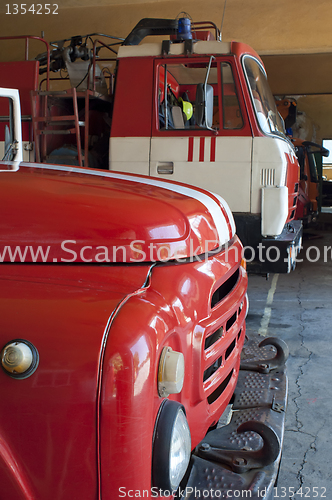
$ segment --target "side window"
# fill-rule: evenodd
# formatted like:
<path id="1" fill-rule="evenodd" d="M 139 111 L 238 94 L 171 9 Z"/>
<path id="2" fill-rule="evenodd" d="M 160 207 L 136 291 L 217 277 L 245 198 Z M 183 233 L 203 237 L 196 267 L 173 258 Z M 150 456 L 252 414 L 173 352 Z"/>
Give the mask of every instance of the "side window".
<path id="1" fill-rule="evenodd" d="M 13 115 L 13 104 L 11 99 L 7 97 L 0 97 L 0 160 L 7 161 L 13 160 L 15 156 L 14 137 L 12 117 Z"/>
<path id="2" fill-rule="evenodd" d="M 241 129 L 243 126 L 243 120 L 238 97 L 236 89 L 233 75 L 231 65 L 227 63 L 221 63 L 222 87 L 222 104 L 223 126 L 224 129 Z"/>
<path id="3" fill-rule="evenodd" d="M 159 130 L 163 131 L 180 129 L 199 130 L 204 129 L 211 130 L 219 128 L 218 72 L 217 63 L 212 59 L 205 61 L 198 60 L 188 63 L 188 59 L 184 61 L 180 62 L 159 65 L 158 70 L 159 79 L 158 88 L 159 124 Z"/>

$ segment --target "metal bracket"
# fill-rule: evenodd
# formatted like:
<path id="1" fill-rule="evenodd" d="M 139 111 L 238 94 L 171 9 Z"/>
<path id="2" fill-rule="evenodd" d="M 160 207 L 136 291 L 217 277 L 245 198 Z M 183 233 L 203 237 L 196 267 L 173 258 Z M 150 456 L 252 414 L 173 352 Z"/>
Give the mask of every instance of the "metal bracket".
<path id="1" fill-rule="evenodd" d="M 233 472 L 241 474 L 250 470 L 264 467 L 274 462 L 280 454 L 280 442 L 278 436 L 272 428 L 261 422 L 257 421 L 247 421 L 238 427 L 237 432 L 242 433 L 248 431 L 254 431 L 262 437 L 263 441 L 263 447 L 256 451 L 248 450 L 230 450 L 222 449 L 211 446 L 207 443 L 202 442 L 199 446 L 197 452 L 198 456 L 205 459 L 225 464 L 231 467 Z"/>
<path id="2" fill-rule="evenodd" d="M 255 371 L 266 374 L 273 370 L 278 369 L 283 367 L 288 358 L 289 354 L 289 349 L 286 343 L 282 339 L 275 337 L 270 337 L 265 339 L 258 344 L 258 347 L 263 347 L 269 345 L 276 347 L 277 351 L 275 357 L 271 359 L 264 359 L 256 361 L 252 361 L 251 359 L 241 361 L 240 370 L 250 370 Z"/>
<path id="3" fill-rule="evenodd" d="M 185 55 L 189 55 L 193 54 L 193 40 L 191 39 L 189 39 L 184 41 L 184 53 Z"/>
<path id="4" fill-rule="evenodd" d="M 169 40 L 163 40 L 162 43 L 162 56 L 168 56 L 172 42 Z"/>
<path id="5" fill-rule="evenodd" d="M 272 405 L 271 404 L 271 409 L 276 412 L 281 413 L 285 411 L 285 407 L 281 404 L 275 401 L 275 396 L 273 396 Z"/>

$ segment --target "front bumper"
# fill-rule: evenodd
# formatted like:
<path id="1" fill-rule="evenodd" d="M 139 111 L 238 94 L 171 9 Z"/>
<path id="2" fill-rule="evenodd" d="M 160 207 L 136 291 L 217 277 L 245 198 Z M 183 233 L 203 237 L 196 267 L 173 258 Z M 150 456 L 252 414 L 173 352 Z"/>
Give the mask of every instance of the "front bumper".
<path id="1" fill-rule="evenodd" d="M 256 254 L 255 260 L 247 263 L 248 272 L 257 273 L 288 273 L 296 268 L 296 260 L 301 248 L 302 243 L 303 227 L 301 220 L 295 220 L 285 225 L 284 229 L 280 235 L 274 238 L 268 237 L 262 239 L 260 248 Z"/>
<path id="2" fill-rule="evenodd" d="M 176 497 L 193 500 L 197 498 L 246 498 L 272 500 L 280 463 L 284 431 L 287 396 L 287 377 L 284 362 L 285 357 L 277 348 L 276 362 L 268 363 L 271 356 L 271 346 L 257 347 L 262 338 L 258 336 L 246 343 L 243 351 L 244 358 L 235 392 L 230 422 L 226 425 L 210 431 L 194 451 L 189 468 Z M 238 434 L 237 430 L 241 424 L 246 431 Z"/>

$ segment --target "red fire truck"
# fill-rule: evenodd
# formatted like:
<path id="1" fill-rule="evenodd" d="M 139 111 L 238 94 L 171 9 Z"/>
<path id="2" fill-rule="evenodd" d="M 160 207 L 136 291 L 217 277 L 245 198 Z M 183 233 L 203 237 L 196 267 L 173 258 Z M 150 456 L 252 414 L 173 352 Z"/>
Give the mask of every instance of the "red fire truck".
<path id="1" fill-rule="evenodd" d="M 1 86 L 19 87 L 22 97 L 23 116 L 26 120 L 24 137 L 27 149 L 35 147 L 29 159 L 43 162 L 76 164 L 180 181 L 213 191 L 226 199 L 234 215 L 238 233 L 246 249 L 247 262 L 258 265 L 261 272 L 288 272 L 295 267 L 297 254 L 301 245 L 302 223 L 294 220 L 299 187 L 299 166 L 293 146 L 287 138 L 268 84 L 262 61 L 252 48 L 242 43 L 221 41 L 219 30 L 211 23 L 191 23 L 185 18 L 179 20 L 157 19 L 142 19 L 125 40 L 116 41 L 94 34 L 53 43 L 33 61 L 1 62 Z M 163 40 L 139 44 L 147 35 L 161 35 Z M 116 56 L 107 57 L 116 42 L 121 44 Z M 38 72 L 46 74 L 43 84 L 39 87 Z M 59 71 L 61 76 L 50 80 L 50 71 Z M 60 84 L 64 90 L 53 90 Z M 62 78 L 65 70 L 69 79 Z"/>
<path id="2" fill-rule="evenodd" d="M 296 219 L 302 219 L 305 225 L 315 222 L 319 213 L 319 199 L 321 195 L 320 190 L 320 186 L 321 180 L 318 172 L 315 155 L 318 154 L 325 157 L 329 156 L 329 151 L 325 148 L 318 144 L 310 141 L 304 141 L 300 139 L 293 139 L 292 141 L 297 151 L 297 155 L 300 166 L 300 179 L 298 201 L 296 213 Z"/>
<path id="3" fill-rule="evenodd" d="M 277 108 L 285 122 L 286 129 L 289 133 L 290 138 L 295 148 L 300 167 L 300 180 L 299 184 L 297 206 L 295 216 L 296 219 L 301 219 L 306 227 L 310 222 L 315 222 L 320 211 L 319 200 L 322 197 L 321 174 L 319 174 L 316 162 L 316 156 L 320 155 L 325 157 L 329 156 L 329 150 L 314 142 L 293 137 L 292 126 L 296 123 L 297 109 L 297 104 L 294 98 L 285 98 L 276 100 Z"/>
<path id="4" fill-rule="evenodd" d="M 46 500 L 142 498 L 224 498 L 242 495 L 271 500 L 281 455 L 287 392 L 287 383 L 284 365 L 288 350 L 280 339 L 246 339 L 245 318 L 248 310 L 247 277 L 233 218 L 227 204 L 220 197 L 200 188 L 135 174 L 110 172 L 83 167 L 21 162 L 22 144 L 20 137 L 18 91 L 0 89 L 1 98 L 10 102 L 5 160 L 0 162 L 1 189 L 0 276 L 0 347 L 1 353 L 0 472 L 1 498 L 8 500 Z M 227 422 L 219 420 L 230 402 L 232 406 Z"/>

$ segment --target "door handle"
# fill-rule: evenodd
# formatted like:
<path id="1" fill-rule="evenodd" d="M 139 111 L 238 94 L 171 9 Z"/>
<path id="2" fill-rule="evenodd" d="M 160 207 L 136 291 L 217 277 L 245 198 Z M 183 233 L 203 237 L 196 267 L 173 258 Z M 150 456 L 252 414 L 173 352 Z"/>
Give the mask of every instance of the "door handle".
<path id="1" fill-rule="evenodd" d="M 172 162 L 159 162 L 157 165 L 157 173 L 160 174 L 173 174 L 174 170 L 174 163 Z"/>

